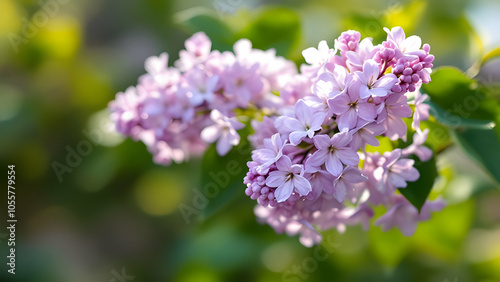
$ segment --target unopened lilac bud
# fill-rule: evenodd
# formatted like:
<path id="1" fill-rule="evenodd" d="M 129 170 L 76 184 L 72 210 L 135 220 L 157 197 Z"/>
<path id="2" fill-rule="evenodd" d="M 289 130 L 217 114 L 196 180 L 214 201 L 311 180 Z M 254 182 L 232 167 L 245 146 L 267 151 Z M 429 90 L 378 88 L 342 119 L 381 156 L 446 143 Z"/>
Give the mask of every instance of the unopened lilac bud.
<path id="1" fill-rule="evenodd" d="M 413 72 L 412 68 L 411 68 L 407 67 L 409 68 L 405 68 L 402 73 L 403 73 L 403 75 L 407 76 L 412 74 Z"/>
<path id="2" fill-rule="evenodd" d="M 425 43 L 422 48 L 425 52 L 429 53 L 430 51 L 430 45 L 426 43 Z"/>
<path id="3" fill-rule="evenodd" d="M 393 73 L 398 74 L 396 73 L 401 73 L 404 69 L 404 65 L 400 64 L 397 64 L 394 69 L 393 72 Z"/>
<path id="4" fill-rule="evenodd" d="M 401 86 L 398 84 L 397 84 L 393 86 L 391 90 L 392 91 L 396 93 L 400 93 L 402 90 Z"/>
<path id="5" fill-rule="evenodd" d="M 423 67 L 422 63 L 418 63 L 414 65 L 413 64 L 412 68 L 414 72 L 420 71 Z"/>
<path id="6" fill-rule="evenodd" d="M 417 89 L 416 88 L 414 84 L 409 84 L 408 86 L 408 90 L 409 92 L 413 92 Z"/>
<path id="7" fill-rule="evenodd" d="M 424 62 L 429 63 L 431 63 L 434 59 L 435 58 L 434 55 L 429 55 L 425 57 Z"/>

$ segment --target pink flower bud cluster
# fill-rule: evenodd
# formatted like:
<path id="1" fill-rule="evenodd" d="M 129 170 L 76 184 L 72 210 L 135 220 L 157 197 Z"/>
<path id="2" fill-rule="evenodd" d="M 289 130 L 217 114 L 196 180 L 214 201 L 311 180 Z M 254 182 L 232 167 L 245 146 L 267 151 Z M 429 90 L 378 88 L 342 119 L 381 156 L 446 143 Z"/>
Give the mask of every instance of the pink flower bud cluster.
<path id="1" fill-rule="evenodd" d="M 244 182 L 247 186 L 245 194 L 258 202 L 255 212 L 258 218 L 271 226 L 279 233 L 285 232 L 289 235 L 300 234 L 300 241 L 308 247 L 321 241 L 320 231 L 335 228 L 340 232 L 344 231 L 347 225 L 361 224 L 368 229 L 370 219 L 374 216 L 373 205 L 385 205 L 389 211 L 374 222 L 385 230 L 397 226 L 407 237 L 415 232 L 417 222 L 429 219 L 429 212 L 443 209 L 443 201 L 425 202 L 420 214 L 415 207 L 396 191 L 419 179 L 419 171 L 414 167 L 416 159 L 427 162 L 432 156 L 432 151 L 423 145 L 429 130 L 420 131 L 420 121 L 428 118 L 428 106 L 422 103 L 427 97 L 418 93 L 421 83 L 429 83 L 433 57 L 429 52 L 430 48 L 427 44 L 420 50 L 421 40 L 416 35 L 406 38 L 402 29 L 397 27 L 390 30 L 386 29 L 388 36 L 384 43 L 374 46 L 370 38 L 362 39 L 357 31 L 345 31 L 335 42 L 335 49 L 330 49 L 325 41 L 320 42 L 318 49 L 308 48 L 302 52 L 307 64 L 302 66 L 293 83 L 289 83 L 279 91 L 285 101 L 297 101 L 293 105 L 283 103 L 278 115 L 270 115 L 261 122 L 251 122 L 256 133 L 249 138 L 255 147 Z M 407 127 L 402 118 L 412 118 L 415 131 L 411 145 L 381 153 L 366 153 L 366 145 L 379 146 L 379 138 L 388 138 L 393 141 L 400 139 L 406 141 Z M 408 104 L 415 104 L 415 115 Z"/>
<path id="2" fill-rule="evenodd" d="M 219 155 L 224 155 L 234 146 L 240 142 L 240 137 L 237 131 L 245 126 L 236 117 L 235 110 L 249 108 L 273 112 L 286 102 L 271 92 L 287 88 L 287 83 L 298 73 L 294 63 L 276 55 L 274 50 L 264 51 L 253 49 L 249 40 L 239 40 L 234 46 L 234 52 L 211 51 L 211 40 L 202 32 L 195 34 L 185 42 L 185 50 L 180 51 L 179 60 L 174 63 L 175 67 L 168 67 L 169 56 L 165 53 L 148 58 L 145 63 L 146 73 L 139 78 L 138 85 L 116 95 L 116 99 L 109 104 L 112 119 L 118 132 L 144 142 L 154 157 L 154 161 L 167 166 L 173 161 L 178 162 L 187 161 L 191 156 L 201 155 L 206 149 L 208 143 L 217 142 L 216 148 Z M 289 92 L 286 98 L 289 104 L 293 104 L 297 100 L 296 93 Z"/>

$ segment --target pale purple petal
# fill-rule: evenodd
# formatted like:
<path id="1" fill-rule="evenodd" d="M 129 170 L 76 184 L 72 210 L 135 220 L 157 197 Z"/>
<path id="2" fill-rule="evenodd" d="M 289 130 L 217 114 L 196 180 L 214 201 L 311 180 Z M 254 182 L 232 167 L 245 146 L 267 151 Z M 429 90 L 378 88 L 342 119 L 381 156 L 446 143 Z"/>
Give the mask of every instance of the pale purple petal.
<path id="1" fill-rule="evenodd" d="M 359 103 L 358 106 L 358 110 L 357 112 L 359 117 L 366 121 L 372 121 L 375 119 L 376 115 L 375 105 L 371 103 Z"/>
<path id="2" fill-rule="evenodd" d="M 334 182 L 334 188 L 333 197 L 339 202 L 343 202 L 345 198 L 346 192 L 346 185 L 342 179 L 341 179 L 338 181 Z"/>
<path id="3" fill-rule="evenodd" d="M 358 119 L 357 112 L 353 109 L 351 108 L 346 112 L 339 117 L 338 120 L 339 129 L 342 131 L 347 131 L 350 129 L 354 128 L 356 124 Z"/>
<path id="4" fill-rule="evenodd" d="M 372 93 L 368 87 L 368 86 L 363 84 L 359 86 L 359 96 L 361 99 L 365 99 L 371 96 L 372 94 Z"/>
<path id="5" fill-rule="evenodd" d="M 301 122 L 309 125 L 312 117 L 312 112 L 309 106 L 302 100 L 302 99 L 298 101 L 295 106 L 295 114 L 298 120 Z"/>
<path id="6" fill-rule="evenodd" d="M 275 127 L 281 131 L 279 132 L 290 132 L 298 130 L 303 130 L 303 126 L 297 119 L 286 116 L 280 116 L 275 122 Z M 280 129 L 284 129 L 284 131 L 282 130 Z"/>
<path id="7" fill-rule="evenodd" d="M 382 88 L 388 91 L 391 89 L 398 80 L 398 79 L 394 74 L 390 73 L 388 74 L 386 74 L 379 79 L 377 80 L 373 86 L 375 88 Z"/>
<path id="8" fill-rule="evenodd" d="M 282 156 L 276 163 L 278 170 L 283 171 L 290 172 L 291 170 L 292 163 L 289 157 L 285 155 L 286 156 Z"/>
<path id="9" fill-rule="evenodd" d="M 285 182 L 286 178 L 289 173 L 284 171 L 272 171 L 266 179 L 266 185 L 270 187 L 277 187 L 281 185 Z"/>
<path id="10" fill-rule="evenodd" d="M 313 139 L 314 144 L 318 149 L 322 150 L 327 148 L 330 147 L 331 143 L 331 140 L 329 136 L 324 134 L 322 135 L 316 135 Z"/>
<path id="11" fill-rule="evenodd" d="M 339 176 L 342 172 L 343 168 L 343 166 L 341 162 L 338 157 L 334 154 L 329 154 L 327 158 L 326 157 L 325 167 L 328 172 L 335 176 Z"/>
<path id="12" fill-rule="evenodd" d="M 221 135 L 221 136 L 217 142 L 216 146 L 216 150 L 220 156 L 224 156 L 225 155 L 230 151 L 233 146 L 233 140 L 228 131 L 223 131 Z"/>
<path id="13" fill-rule="evenodd" d="M 359 183 L 367 180 L 367 177 L 363 176 L 360 170 L 354 167 L 346 167 L 342 174 L 342 178 L 346 181 L 350 183 Z"/>
<path id="14" fill-rule="evenodd" d="M 348 149 L 344 149 L 342 150 L 336 150 L 335 153 L 342 162 L 347 165 L 351 165 L 353 166 L 358 165 L 359 161 L 359 157 L 357 153 L 355 151 Z"/>
<path id="15" fill-rule="evenodd" d="M 285 201 L 290 197 L 293 191 L 293 183 L 290 181 L 286 181 L 277 188 L 274 193 L 275 195 L 275 197 L 278 203 Z"/>
<path id="16" fill-rule="evenodd" d="M 338 115 L 342 114 L 349 110 L 351 107 L 347 104 L 351 103 L 351 99 L 350 98 L 347 94 L 341 94 L 333 98 L 328 100 L 328 104 L 330 108 L 333 112 L 334 113 Z"/>
<path id="17" fill-rule="evenodd" d="M 222 134 L 218 125 L 211 125 L 211 126 L 204 128 L 201 133 L 201 137 L 204 142 L 211 143 L 215 142 L 219 137 Z"/>
<path id="18" fill-rule="evenodd" d="M 293 183 L 295 190 L 296 191 L 300 194 L 304 196 L 306 196 L 310 191 L 311 193 L 312 189 L 310 182 L 307 179 L 302 176 L 298 175 L 295 175 L 293 178 Z"/>
<path id="19" fill-rule="evenodd" d="M 312 156 L 308 158 L 307 163 L 308 164 L 314 166 L 320 166 L 325 163 L 328 156 L 329 155 L 328 150 L 317 150 Z"/>
<path id="20" fill-rule="evenodd" d="M 299 145 L 303 138 L 304 138 L 309 134 L 305 131 L 295 131 L 291 133 L 289 137 L 291 145 Z"/>

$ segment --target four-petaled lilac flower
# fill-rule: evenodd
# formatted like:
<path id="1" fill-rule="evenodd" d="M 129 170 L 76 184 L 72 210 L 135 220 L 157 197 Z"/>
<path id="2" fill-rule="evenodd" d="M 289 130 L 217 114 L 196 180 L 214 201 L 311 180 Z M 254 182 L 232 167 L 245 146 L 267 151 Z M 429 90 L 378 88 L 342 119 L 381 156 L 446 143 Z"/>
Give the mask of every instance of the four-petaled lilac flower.
<path id="1" fill-rule="evenodd" d="M 401 159 L 402 154 L 401 149 L 396 149 L 391 152 L 384 152 L 385 163 L 381 166 L 375 169 L 373 173 L 375 178 L 379 183 L 379 190 L 382 191 L 392 188 L 393 190 L 396 188 L 407 188 L 407 181 L 413 182 L 419 179 L 420 175 L 418 170 L 413 167 L 415 161 L 411 159 Z"/>
<path id="2" fill-rule="evenodd" d="M 305 175 L 311 184 L 312 188 L 312 192 L 308 194 L 308 199 L 313 200 L 318 199 L 321 195 L 323 191 L 328 194 L 332 195 L 334 191 L 333 182 L 335 178 L 332 174 L 322 169 L 318 166 L 313 166 L 306 162 L 305 167 Z"/>
<path id="3" fill-rule="evenodd" d="M 277 187 L 274 194 L 278 203 L 285 201 L 291 196 L 294 191 L 303 196 L 306 196 L 312 189 L 311 185 L 307 179 L 303 176 L 304 172 L 303 165 L 297 164 L 293 164 L 288 156 L 282 156 L 276 164 L 278 169 L 279 170 L 270 172 L 266 180 L 266 185 L 270 187 Z"/>
<path id="4" fill-rule="evenodd" d="M 203 129 L 201 136 L 202 140 L 208 143 L 212 143 L 218 140 L 217 142 L 216 149 L 219 155 L 224 156 L 230 151 L 232 147 L 238 145 L 240 141 L 240 137 L 236 131 L 243 128 L 244 124 L 240 122 L 235 118 L 230 118 L 224 115 L 217 110 L 212 110 L 210 115 L 211 119 L 215 124 L 212 125 Z"/>
<path id="5" fill-rule="evenodd" d="M 283 148 L 287 142 L 279 133 L 275 133 L 271 138 L 264 139 L 264 148 L 252 151 L 252 159 L 261 164 L 256 167 L 256 171 L 264 176 L 269 171 L 269 167 L 281 158 Z"/>
<path id="6" fill-rule="evenodd" d="M 317 130 L 318 131 L 322 128 L 322 124 L 326 116 L 325 112 L 318 111 L 314 112 L 301 98 L 295 105 L 295 114 L 296 118 L 291 117 L 287 116 L 281 116 L 275 121 L 275 125 L 278 130 L 283 134 L 289 133 L 289 140 L 292 145 L 297 145 L 306 137 L 312 138 Z"/>
<path id="7" fill-rule="evenodd" d="M 321 74 L 316 82 L 312 87 L 312 91 L 315 95 L 304 97 L 308 101 L 312 101 L 313 107 L 317 108 L 320 110 L 326 111 L 329 116 L 333 113 L 328 104 L 328 100 L 346 92 L 348 87 L 351 83 L 353 75 L 348 74 L 347 70 L 343 67 L 336 67 L 333 73 L 327 72 Z"/>
<path id="8" fill-rule="evenodd" d="M 359 120 L 356 128 L 353 131 L 352 140 L 349 146 L 355 150 L 362 148 L 364 148 L 366 144 L 370 145 L 375 147 L 380 145 L 380 143 L 376 137 L 384 133 L 385 129 L 383 125 L 375 122 L 368 122 L 361 120 Z"/>
<path id="9" fill-rule="evenodd" d="M 314 166 L 320 166 L 324 164 L 327 171 L 335 176 L 339 176 L 343 170 L 343 166 L 342 164 L 354 166 L 358 164 L 359 160 L 359 155 L 348 146 L 352 138 L 348 132 L 336 133 L 331 139 L 328 135 L 320 135 L 313 137 L 314 144 L 318 149 L 307 161 L 308 164 Z"/>
<path id="10" fill-rule="evenodd" d="M 374 60 L 370 59 L 363 64 L 363 68 L 362 72 L 355 72 L 354 74 L 357 78 L 353 83 L 353 88 L 359 91 L 359 95 L 362 100 L 371 96 L 380 97 L 384 97 L 391 93 L 391 89 L 398 81 L 397 77 L 394 74 L 390 73 L 384 75 L 379 78 L 380 72 L 380 66 Z"/>
<path id="11" fill-rule="evenodd" d="M 334 68 L 333 60 L 336 50 L 330 49 L 325 39 L 318 44 L 318 48 L 310 47 L 302 51 L 302 54 L 305 60 L 311 66 L 305 66 L 304 70 L 312 76 L 317 76 L 318 72 L 322 70 L 327 69 L 332 72 Z"/>
<path id="12" fill-rule="evenodd" d="M 387 38 L 389 42 L 393 43 L 397 49 L 396 48 L 397 52 L 402 53 L 409 53 L 411 54 L 418 51 L 422 43 L 421 38 L 414 35 L 406 38 L 404 31 L 401 27 L 394 27 L 390 30 L 384 26 L 384 30 L 388 34 Z"/>
<path id="13" fill-rule="evenodd" d="M 359 169 L 351 166 L 347 166 L 341 174 L 335 179 L 333 183 L 334 187 L 334 191 L 333 195 L 338 202 L 343 202 L 346 195 L 346 191 L 348 191 L 352 186 L 352 184 L 359 183 L 367 180 L 367 177 L 363 176 Z"/>
<path id="14" fill-rule="evenodd" d="M 358 122 L 358 117 L 366 122 L 370 122 L 374 120 L 376 116 L 375 104 L 369 102 L 360 98 L 357 91 L 348 91 L 350 90 L 337 96 L 329 100 L 328 103 L 332 112 L 338 115 L 337 120 L 338 126 L 341 131 L 346 131 L 354 128 Z"/>

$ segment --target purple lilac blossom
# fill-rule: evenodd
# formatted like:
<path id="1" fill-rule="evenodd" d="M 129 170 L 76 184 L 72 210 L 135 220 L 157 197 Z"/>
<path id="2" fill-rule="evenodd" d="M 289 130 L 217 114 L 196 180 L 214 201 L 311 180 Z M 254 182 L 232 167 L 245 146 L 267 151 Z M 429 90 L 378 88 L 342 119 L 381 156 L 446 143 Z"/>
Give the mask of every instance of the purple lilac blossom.
<path id="1" fill-rule="evenodd" d="M 421 85 L 429 82 L 434 55 L 429 54 L 431 48 L 417 36 L 406 37 L 402 28 L 396 26 L 390 30 L 386 28 L 387 38 L 382 44 L 374 45 L 371 38 L 362 39 L 359 32 L 350 30 L 342 33 L 335 41 L 333 50 L 325 41 L 302 52 L 306 63 L 298 71 L 293 61 L 277 56 L 274 49 L 264 51 L 253 49 L 250 40 L 242 39 L 233 44 L 233 52 L 211 51 L 212 43 L 204 33 L 200 32 L 186 40 L 185 45 L 173 67 L 168 66 L 169 55 L 165 53 L 148 58 L 145 63 L 146 73 L 139 78 L 137 85 L 117 94 L 115 100 L 109 103 L 112 119 L 118 132 L 145 143 L 157 163 L 164 165 L 186 161 L 203 153 L 212 142 L 220 156 L 225 155 L 240 142 L 239 130 L 246 125 L 240 121 L 249 120 L 254 133 L 247 138 L 254 148 L 243 183 L 246 185 L 245 194 L 257 202 L 255 213 L 259 221 L 270 225 L 278 233 L 286 232 L 290 236 L 299 235 L 301 244 L 309 247 L 320 242 L 322 238 L 320 231 L 334 228 L 343 233 L 347 226 L 361 224 L 366 231 L 374 215 L 373 206 L 384 205 L 388 211 L 374 222 L 384 230 L 397 226 L 407 237 L 415 232 L 417 222 L 430 219 L 430 212 L 443 209 L 444 201 L 426 201 L 420 213 L 401 195 L 396 194 L 397 188 L 405 189 L 409 182 L 417 181 L 420 176 L 412 156 L 427 162 L 432 156 L 432 151 L 424 145 L 429 131 L 420 129 L 421 122 L 429 119 L 429 107 L 425 102 L 428 96 L 419 92 Z M 393 148 L 374 152 L 367 149 L 379 146 L 383 137 L 394 145 L 398 139 L 406 140 L 408 129 L 404 119 L 411 119 L 413 134 L 412 143 L 402 148 Z M 247 116 L 239 116 L 246 112 L 255 112 Z"/>

